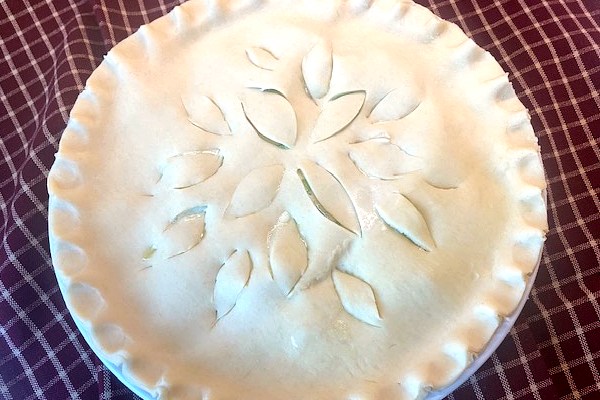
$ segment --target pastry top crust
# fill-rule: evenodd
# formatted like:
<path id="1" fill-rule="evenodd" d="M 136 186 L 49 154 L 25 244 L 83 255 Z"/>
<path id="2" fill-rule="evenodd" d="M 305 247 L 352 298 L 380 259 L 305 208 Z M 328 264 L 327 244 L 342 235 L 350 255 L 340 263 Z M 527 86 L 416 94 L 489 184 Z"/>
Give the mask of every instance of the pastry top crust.
<path id="1" fill-rule="evenodd" d="M 485 347 L 504 317 L 512 313 L 523 297 L 529 275 L 536 268 L 547 229 L 544 174 L 536 138 L 527 113 L 498 63 L 456 27 L 410 1 L 212 1 L 192 0 L 146 26 L 112 49 L 90 79 L 75 105 L 48 178 L 51 252 L 60 286 L 73 317 L 96 352 L 144 396 L 165 398 L 328 399 L 416 399 L 451 383 Z"/>

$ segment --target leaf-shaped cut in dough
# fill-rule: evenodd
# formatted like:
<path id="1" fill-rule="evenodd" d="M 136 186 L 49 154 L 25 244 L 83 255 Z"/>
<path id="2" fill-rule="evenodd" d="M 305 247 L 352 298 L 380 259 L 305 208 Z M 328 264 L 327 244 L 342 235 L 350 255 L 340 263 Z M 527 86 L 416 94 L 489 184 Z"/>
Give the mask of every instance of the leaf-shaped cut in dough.
<path id="1" fill-rule="evenodd" d="M 330 81 L 332 76 L 333 64 L 333 59 L 331 46 L 324 41 L 320 41 L 304 56 L 302 63 L 302 72 L 307 90 L 313 99 L 320 99 L 326 95 L 329 89 Z"/>
<path id="2" fill-rule="evenodd" d="M 334 97 L 324 105 L 324 109 L 318 117 L 312 132 L 312 139 L 313 143 L 319 142 L 327 139 L 335 135 L 345 129 L 359 114 L 364 104 L 366 95 L 366 91 L 354 91 L 343 93 Z"/>
<path id="3" fill-rule="evenodd" d="M 397 120 L 405 117 L 416 109 L 420 105 L 420 100 L 413 91 L 402 89 L 395 89 L 385 95 L 375 106 L 371 112 L 369 118 L 376 123 Z"/>
<path id="4" fill-rule="evenodd" d="M 410 200 L 400 193 L 391 193 L 376 202 L 375 208 L 381 219 L 390 227 L 410 240 L 415 245 L 426 251 L 431 251 L 435 246 L 435 244 L 423 215 L 421 213 Z"/>
<path id="5" fill-rule="evenodd" d="M 284 168 L 281 164 L 276 164 L 257 168 L 253 170 L 244 177 L 237 187 L 232 197 L 231 203 L 228 208 L 228 214 L 232 215 L 239 218 L 259 211 L 270 205 L 278 191 L 283 176 Z"/>
<path id="6" fill-rule="evenodd" d="M 247 285 L 249 281 L 252 268 L 252 262 L 247 251 L 238 251 L 236 250 L 221 267 L 216 277 L 213 300 L 216 312 L 217 321 L 228 314 L 234 307 L 242 291 Z"/>
<path id="7" fill-rule="evenodd" d="M 246 49 L 246 54 L 250 62 L 257 67 L 266 70 L 272 71 L 275 69 L 276 65 L 279 60 L 273 53 L 266 49 L 261 47 L 252 47 Z"/>
<path id="8" fill-rule="evenodd" d="M 168 158 L 166 165 L 163 170 L 160 181 L 168 187 L 178 189 L 187 188 L 205 181 L 216 173 L 222 165 L 223 159 L 218 150 L 205 150 L 201 151 L 196 151 L 188 152 L 173 156 Z"/>
<path id="9" fill-rule="evenodd" d="M 284 295 L 289 296 L 296 285 L 304 273 L 308 265 L 308 253 L 306 244 L 299 231 L 296 223 L 286 211 L 281 216 L 270 237 L 269 259 L 273 278 L 278 285 Z"/>
<path id="10" fill-rule="evenodd" d="M 252 90 L 247 96 L 242 105 L 246 118 L 262 139 L 276 146 L 286 148 L 292 148 L 296 142 L 297 130 L 297 121 L 295 111 L 289 102 L 280 92 L 267 90 L 263 91 Z"/>
<path id="11" fill-rule="evenodd" d="M 200 243 L 205 233 L 205 222 L 206 206 L 198 206 L 186 210 L 178 214 L 166 228 L 163 233 L 162 240 L 158 247 L 160 247 L 162 252 L 167 258 L 171 258 L 189 251 Z"/>
<path id="12" fill-rule="evenodd" d="M 353 144 L 349 153 L 349 157 L 360 171 L 369 178 L 376 178 L 386 180 L 391 180 L 410 172 L 418 170 L 422 168 L 422 161 L 420 158 L 410 155 L 399 146 L 390 142 L 388 138 L 383 138 L 365 141 Z"/>
<path id="13" fill-rule="evenodd" d="M 206 96 L 190 96 L 182 99 L 183 104 L 188 116 L 188 120 L 195 126 L 210 133 L 218 135 L 231 135 L 231 131 L 223 112 L 221 109 L 213 100 Z"/>
<path id="14" fill-rule="evenodd" d="M 338 270 L 333 270 L 333 278 L 334 286 L 342 305 L 347 312 L 354 317 L 359 320 L 370 325 L 376 326 L 380 326 L 381 322 L 381 318 L 373 290 L 369 284 L 354 276 Z"/>
<path id="15" fill-rule="evenodd" d="M 307 194 L 319 212 L 326 218 L 349 231 L 360 236 L 361 230 L 355 208 L 347 192 L 337 178 L 330 172 L 321 166 L 313 162 L 305 162 L 302 168 L 297 170 L 298 175 L 301 180 Z"/>

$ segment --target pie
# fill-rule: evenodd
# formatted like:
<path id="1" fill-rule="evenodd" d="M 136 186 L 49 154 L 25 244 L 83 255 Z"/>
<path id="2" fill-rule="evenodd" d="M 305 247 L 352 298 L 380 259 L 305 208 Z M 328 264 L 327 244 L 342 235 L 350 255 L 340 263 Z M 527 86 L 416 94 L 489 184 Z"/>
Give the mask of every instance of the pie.
<path id="1" fill-rule="evenodd" d="M 453 383 L 489 345 L 503 321 L 522 305 L 539 259 L 547 228 L 544 174 L 538 144 L 528 115 L 499 64 L 455 26 L 410 1 L 213 1 L 191 0 L 136 32 L 111 50 L 86 84 L 73 109 L 48 180 L 50 241 L 53 261 L 63 296 L 80 330 L 95 352 L 123 381 L 144 398 L 179 399 L 412 399 L 435 395 Z"/>

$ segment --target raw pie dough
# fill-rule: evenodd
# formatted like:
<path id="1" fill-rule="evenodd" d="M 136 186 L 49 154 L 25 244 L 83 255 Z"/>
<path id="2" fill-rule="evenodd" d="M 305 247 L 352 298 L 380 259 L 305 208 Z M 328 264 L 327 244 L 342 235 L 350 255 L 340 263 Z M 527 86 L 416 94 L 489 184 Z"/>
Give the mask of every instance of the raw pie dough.
<path id="1" fill-rule="evenodd" d="M 109 52 L 76 103 L 49 176 L 51 249 L 56 272 L 66 301 L 83 334 L 98 354 L 144 396 L 171 399 L 415 399 L 452 382 L 484 347 L 503 318 L 512 312 L 522 297 L 528 276 L 538 261 L 546 230 L 545 183 L 538 145 L 527 114 L 497 62 L 456 27 L 414 3 L 394 1 L 191 1 L 138 31 Z"/>

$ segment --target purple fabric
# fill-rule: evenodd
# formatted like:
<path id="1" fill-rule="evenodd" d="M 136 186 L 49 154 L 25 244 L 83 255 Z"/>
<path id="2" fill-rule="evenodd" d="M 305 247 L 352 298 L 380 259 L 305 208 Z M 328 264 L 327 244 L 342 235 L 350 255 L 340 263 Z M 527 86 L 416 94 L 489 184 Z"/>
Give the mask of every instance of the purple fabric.
<path id="1" fill-rule="evenodd" d="M 539 274 L 530 299 L 512 331 L 490 360 L 449 398 L 454 399 L 600 399 L 600 250 L 598 244 L 600 233 L 600 110 L 600 1 L 540 0 L 419 0 L 433 12 L 460 25 L 481 46 L 492 53 L 507 71 L 521 100 L 531 111 L 533 125 L 540 140 L 549 186 L 548 199 L 550 228 Z M 46 178 L 74 100 L 105 52 L 144 23 L 164 14 L 180 2 L 173 0 L 46 0 L 5 0 L 0 2 L 0 186 L 1 221 L 0 280 L 0 399 L 132 399 L 137 398 L 106 369 L 88 347 L 72 321 L 59 292 L 48 249 Z"/>

